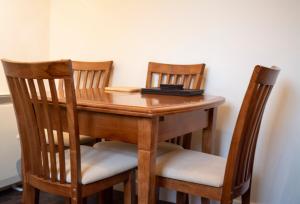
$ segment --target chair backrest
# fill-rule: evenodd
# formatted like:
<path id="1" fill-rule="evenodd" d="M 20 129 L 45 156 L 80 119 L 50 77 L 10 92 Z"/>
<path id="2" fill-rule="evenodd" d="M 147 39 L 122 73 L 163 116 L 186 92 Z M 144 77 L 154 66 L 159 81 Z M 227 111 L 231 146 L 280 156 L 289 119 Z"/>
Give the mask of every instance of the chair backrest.
<path id="1" fill-rule="evenodd" d="M 276 81 L 279 71 L 276 67 L 268 68 L 257 65 L 254 69 L 252 76 L 241 107 L 234 131 L 229 152 L 224 180 L 223 199 L 227 200 L 230 197 L 235 197 L 241 195 L 247 191 L 251 184 L 253 165 L 257 140 L 262 118 L 266 104 L 272 89 Z"/>
<path id="2" fill-rule="evenodd" d="M 203 78 L 205 66 L 205 64 L 184 65 L 166 64 L 151 62 L 149 62 L 148 69 L 146 87 L 148 88 L 155 87 L 159 87 L 160 84 L 183 84 L 184 88 L 193 89 L 200 89 Z"/>
<path id="3" fill-rule="evenodd" d="M 72 65 L 74 78 L 75 87 L 76 89 L 95 88 L 103 88 L 108 86 L 112 70 L 112 67 L 113 61 L 93 62 L 72 61 Z M 59 85 L 59 90 L 63 90 L 63 82 L 61 79 Z"/>
<path id="4" fill-rule="evenodd" d="M 148 69 L 146 85 L 146 88 L 158 87 L 162 84 L 183 84 L 184 88 L 191 89 L 200 89 L 202 84 L 205 67 L 205 64 L 182 65 L 168 64 L 152 62 L 149 62 Z M 175 138 L 170 139 L 165 142 L 181 145 L 185 148 L 190 149 L 191 137 L 191 133 L 183 136 L 178 136 Z"/>
<path id="5" fill-rule="evenodd" d="M 76 107 L 76 100 L 74 88 L 71 60 L 67 60 L 47 62 L 30 63 L 14 62 L 2 60 L 3 65 L 9 87 L 12 97 L 19 130 L 24 165 L 25 179 L 32 179 L 41 180 L 46 183 L 55 184 L 62 184 L 66 183 L 66 165 L 70 165 L 71 169 L 71 182 L 72 186 L 80 184 L 81 179 L 80 152 L 78 129 L 78 121 Z M 63 135 L 63 130 L 69 133 L 70 147 L 70 164 L 66 162 Z M 65 85 L 65 99 L 58 98 L 56 83 L 56 79 L 63 80 Z M 58 143 L 57 146 L 54 141 L 54 135 L 55 131 L 57 135 Z"/>

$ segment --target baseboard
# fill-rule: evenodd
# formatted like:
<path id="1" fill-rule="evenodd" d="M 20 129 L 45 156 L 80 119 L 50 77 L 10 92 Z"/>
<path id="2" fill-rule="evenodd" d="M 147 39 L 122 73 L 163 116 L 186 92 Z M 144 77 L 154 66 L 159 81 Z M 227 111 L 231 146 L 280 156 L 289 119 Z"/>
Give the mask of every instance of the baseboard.
<path id="1" fill-rule="evenodd" d="M 9 188 L 11 185 L 19 183 L 21 181 L 20 177 L 16 175 L 16 176 L 1 180 L 0 183 L 0 190 L 3 190 Z"/>

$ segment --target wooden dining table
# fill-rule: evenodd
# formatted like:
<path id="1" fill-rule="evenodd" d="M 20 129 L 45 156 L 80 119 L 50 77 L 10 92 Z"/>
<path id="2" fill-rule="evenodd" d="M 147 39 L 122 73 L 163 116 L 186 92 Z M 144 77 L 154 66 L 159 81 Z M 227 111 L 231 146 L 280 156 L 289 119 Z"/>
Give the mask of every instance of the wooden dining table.
<path id="1" fill-rule="evenodd" d="M 202 152 L 212 153 L 212 144 L 214 139 L 215 131 L 217 109 L 224 101 L 224 97 L 207 95 L 199 96 L 174 96 L 143 94 L 139 92 L 130 93 L 128 92 L 111 92 L 100 89 L 82 89 L 76 91 L 77 106 L 80 134 L 103 138 L 113 140 L 118 140 L 130 143 L 137 144 L 138 154 L 138 204 L 151 204 L 155 203 L 155 163 L 157 144 L 166 140 L 202 129 L 203 130 L 202 147 Z"/>

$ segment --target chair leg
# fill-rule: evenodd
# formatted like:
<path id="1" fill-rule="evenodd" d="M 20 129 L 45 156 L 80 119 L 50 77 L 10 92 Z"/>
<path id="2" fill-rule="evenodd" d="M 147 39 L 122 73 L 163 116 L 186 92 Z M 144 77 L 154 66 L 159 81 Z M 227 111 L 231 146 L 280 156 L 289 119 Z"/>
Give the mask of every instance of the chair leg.
<path id="1" fill-rule="evenodd" d="M 159 203 L 160 199 L 159 201 L 160 191 L 160 187 L 156 187 L 155 190 L 155 202 L 158 203 Z"/>
<path id="2" fill-rule="evenodd" d="M 221 202 L 221 204 L 233 204 L 233 201 L 227 201 L 225 202 Z"/>
<path id="3" fill-rule="evenodd" d="M 188 194 L 181 192 L 177 192 L 176 197 L 176 204 L 189 204 L 189 199 Z"/>
<path id="4" fill-rule="evenodd" d="M 40 194 L 40 190 L 39 189 L 35 189 L 36 193 L 35 200 L 35 204 L 39 204 Z"/>
<path id="5" fill-rule="evenodd" d="M 98 199 L 97 197 L 98 203 L 99 204 L 105 204 L 105 195 L 104 190 L 98 193 Z"/>
<path id="6" fill-rule="evenodd" d="M 182 145 L 184 149 L 191 149 L 191 143 L 192 137 L 192 133 L 188 133 L 184 135 L 183 138 L 183 144 Z"/>
<path id="7" fill-rule="evenodd" d="M 251 191 L 251 187 L 249 187 L 249 189 L 241 196 L 242 198 L 242 204 L 250 204 Z"/>
<path id="8" fill-rule="evenodd" d="M 71 204 L 82 204 L 82 200 L 81 199 L 77 200 L 79 199 L 71 199 Z"/>
<path id="9" fill-rule="evenodd" d="M 87 197 L 83 198 L 82 199 L 82 204 L 87 204 Z"/>
<path id="10" fill-rule="evenodd" d="M 109 187 L 111 188 L 108 188 L 98 193 L 98 203 L 100 204 L 104 204 L 113 203 L 113 187 Z"/>
<path id="11" fill-rule="evenodd" d="M 33 187 L 27 183 L 24 182 L 23 185 L 23 203 L 26 204 L 37 204 L 39 201 L 39 196 L 37 196 L 38 190 Z"/>
<path id="12" fill-rule="evenodd" d="M 189 194 L 186 194 L 185 204 L 189 204 Z"/>
<path id="13" fill-rule="evenodd" d="M 66 204 L 70 204 L 71 203 L 71 199 L 68 197 L 67 196 L 64 200 L 64 203 Z"/>
<path id="14" fill-rule="evenodd" d="M 207 198 L 201 197 L 201 204 L 210 204 L 210 200 Z"/>
<path id="15" fill-rule="evenodd" d="M 135 204 L 136 193 L 135 184 L 135 170 L 130 172 L 128 180 L 124 182 L 124 204 Z"/>
<path id="16" fill-rule="evenodd" d="M 75 192 L 77 193 L 73 195 L 70 199 L 71 204 L 82 204 L 83 202 L 83 197 L 81 195 L 81 191 L 77 190 L 79 191 Z"/>

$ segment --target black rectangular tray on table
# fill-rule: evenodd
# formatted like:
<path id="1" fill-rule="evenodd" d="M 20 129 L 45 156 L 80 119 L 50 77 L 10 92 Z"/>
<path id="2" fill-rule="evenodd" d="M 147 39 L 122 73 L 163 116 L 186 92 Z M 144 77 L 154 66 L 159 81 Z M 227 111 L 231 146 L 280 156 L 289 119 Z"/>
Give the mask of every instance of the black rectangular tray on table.
<path id="1" fill-rule="evenodd" d="M 182 96 L 198 96 L 203 95 L 204 91 L 205 90 L 191 89 L 170 89 L 152 88 L 142 88 L 141 91 L 142 94 L 154 94 L 165 95 Z"/>

